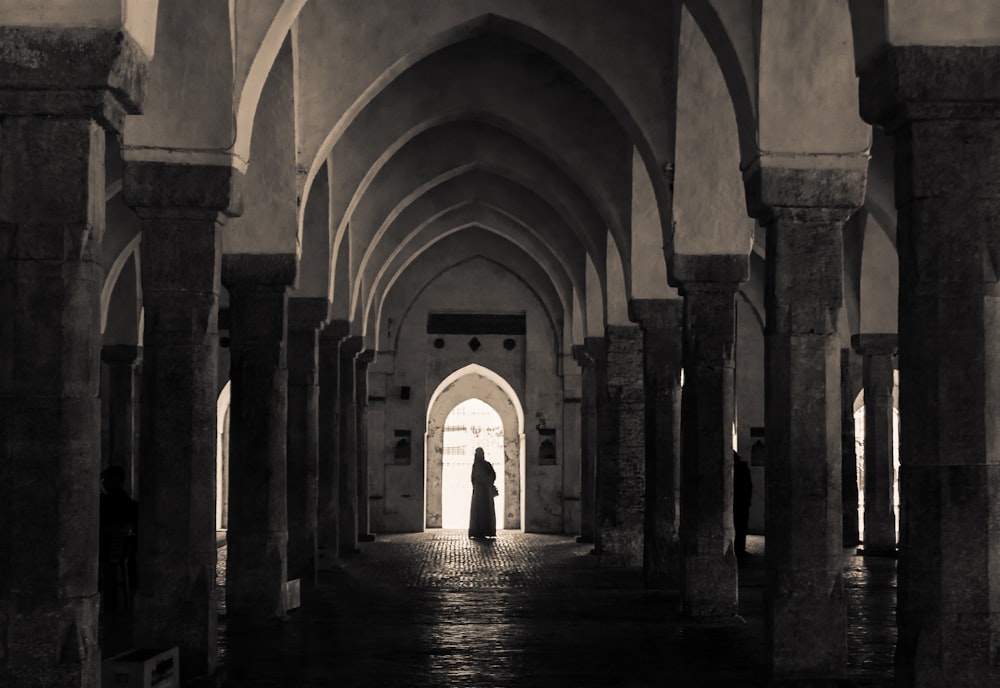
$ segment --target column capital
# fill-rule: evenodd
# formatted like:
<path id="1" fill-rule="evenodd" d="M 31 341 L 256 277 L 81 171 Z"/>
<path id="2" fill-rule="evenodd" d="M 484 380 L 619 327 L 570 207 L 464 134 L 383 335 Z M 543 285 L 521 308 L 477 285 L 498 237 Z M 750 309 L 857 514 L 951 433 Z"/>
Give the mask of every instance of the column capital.
<path id="1" fill-rule="evenodd" d="M 898 344 L 898 337 L 896 333 L 861 333 L 852 335 L 851 340 L 852 348 L 859 354 L 869 356 L 891 356 L 897 354 Z"/>
<path id="2" fill-rule="evenodd" d="M 222 256 L 221 273 L 222 283 L 228 288 L 268 289 L 272 288 L 281 289 L 293 285 L 297 277 L 298 259 L 295 254 L 226 254 Z"/>
<path id="3" fill-rule="evenodd" d="M 330 303 L 326 297 L 290 297 L 288 308 L 288 326 L 303 329 L 315 329 L 323 327 L 328 320 Z"/>
<path id="4" fill-rule="evenodd" d="M 122 194 L 124 202 L 135 210 L 142 217 L 168 217 L 196 219 L 218 219 L 224 222 L 224 216 L 239 216 L 242 212 L 242 202 L 245 177 L 241 172 L 227 165 L 190 165 L 173 163 L 127 160 L 124 165 Z"/>
<path id="5" fill-rule="evenodd" d="M 671 284 L 683 291 L 690 290 L 713 291 L 730 291 L 735 294 L 739 284 L 749 279 L 749 256 L 745 254 L 713 254 L 699 255 L 674 253 L 670 256 L 668 270 Z"/>
<path id="6" fill-rule="evenodd" d="M 364 348 L 364 338 L 360 336 L 355 335 L 346 337 L 340 344 L 340 354 L 341 358 L 353 358 L 359 354 Z"/>
<path id="7" fill-rule="evenodd" d="M 867 180 L 868 154 L 838 155 L 812 155 L 793 158 L 789 156 L 760 156 L 742 172 L 747 195 L 748 213 L 764 226 L 781 220 L 805 224 L 844 223 L 855 210 L 863 205 Z M 793 163 L 800 165 L 806 162 L 816 167 L 792 167 Z"/>
<path id="8" fill-rule="evenodd" d="M 350 332 L 350 323 L 345 320 L 338 319 L 327 322 L 327 325 L 320 330 L 320 342 L 326 344 L 337 344 L 348 336 Z"/>
<path id="9" fill-rule="evenodd" d="M 126 114 L 140 114 L 147 73 L 147 58 L 131 37 L 117 29 L 0 26 L 0 44 L 5 47 L 0 56 L 0 114 L 26 116 L 34 115 L 91 117 L 108 129 L 121 131 Z"/>
<path id="10" fill-rule="evenodd" d="M 628 303 L 628 309 L 629 319 L 640 326 L 644 330 L 667 329 L 681 329 L 683 313 L 683 299 L 631 299 Z"/>
<path id="11" fill-rule="evenodd" d="M 375 360 L 376 352 L 371 349 L 365 349 L 356 355 L 356 363 L 357 367 L 366 367 Z"/>
<path id="12" fill-rule="evenodd" d="M 976 120 L 1000 118 L 1000 46 L 890 46 L 873 60 L 860 74 L 859 104 L 861 117 L 867 122 L 880 125 L 890 132 L 910 121 L 927 120 Z"/>
<path id="13" fill-rule="evenodd" d="M 120 364 L 135 365 L 141 362 L 142 356 L 142 347 L 137 345 L 104 345 L 101 350 L 101 360 L 106 363 L 113 364 Z"/>
<path id="14" fill-rule="evenodd" d="M 582 368 L 587 368 L 593 366 L 594 362 L 585 345 L 572 345 L 571 350 L 572 356 L 575 362 Z"/>

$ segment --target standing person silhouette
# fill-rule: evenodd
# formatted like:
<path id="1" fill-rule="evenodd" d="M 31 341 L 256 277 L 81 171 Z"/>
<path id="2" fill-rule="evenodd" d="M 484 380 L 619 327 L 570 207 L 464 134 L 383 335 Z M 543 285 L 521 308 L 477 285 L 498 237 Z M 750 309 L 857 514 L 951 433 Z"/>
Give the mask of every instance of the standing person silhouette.
<path id="1" fill-rule="evenodd" d="M 496 517 L 493 500 L 497 494 L 494 482 L 496 478 L 495 470 L 485 459 L 484 450 L 478 446 L 475 450 L 475 456 L 471 476 L 473 489 L 470 512 L 469 533 L 469 538 L 484 538 L 496 536 Z"/>

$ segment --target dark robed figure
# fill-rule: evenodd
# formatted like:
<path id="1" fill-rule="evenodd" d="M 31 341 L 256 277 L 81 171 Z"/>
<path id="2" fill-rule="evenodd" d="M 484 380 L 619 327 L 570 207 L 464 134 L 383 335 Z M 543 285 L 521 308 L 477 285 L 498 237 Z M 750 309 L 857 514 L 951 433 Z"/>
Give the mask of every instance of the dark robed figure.
<path id="1" fill-rule="evenodd" d="M 494 484 L 496 477 L 495 469 L 485 460 L 484 449 L 476 448 L 471 477 L 473 489 L 470 513 L 469 538 L 496 537 L 496 518 L 493 499 L 496 495 L 496 490 Z"/>

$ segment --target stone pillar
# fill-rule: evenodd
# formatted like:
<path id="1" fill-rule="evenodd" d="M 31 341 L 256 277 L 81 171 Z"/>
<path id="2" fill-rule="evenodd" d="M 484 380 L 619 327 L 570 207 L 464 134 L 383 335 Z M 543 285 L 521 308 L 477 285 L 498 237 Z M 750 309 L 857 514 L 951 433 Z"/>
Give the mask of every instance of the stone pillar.
<path id="1" fill-rule="evenodd" d="M 376 538 L 370 531 L 369 490 L 369 479 L 368 412 L 368 366 L 374 359 L 376 353 L 370 349 L 358 354 L 355 361 L 355 371 L 356 379 L 355 388 L 356 418 L 357 422 L 356 433 L 358 472 L 357 488 L 358 508 L 358 542 L 372 542 Z"/>
<path id="2" fill-rule="evenodd" d="M 997 262 L 1000 243 L 997 209 L 1000 204 L 1000 47 L 906 47 L 890 47 L 861 74 L 861 113 L 866 121 L 882 125 L 894 138 L 900 293 L 898 366 L 899 372 L 901 533 L 899 542 L 896 673 L 898 685 L 939 686 L 1000 685 L 997 649 L 1000 644 L 1000 423 L 1000 360 L 996 343 L 1000 335 L 1000 297 Z"/>
<path id="3" fill-rule="evenodd" d="M 218 319 L 222 215 L 239 205 L 238 175 L 232 168 L 126 161 L 123 198 L 142 218 L 141 256 L 144 320 L 140 442 L 141 469 L 137 560 L 139 584 L 135 600 L 135 646 L 142 647 L 179 646 L 183 678 L 212 673 L 216 662 L 216 506 Z"/>
<path id="4" fill-rule="evenodd" d="M 857 468 L 855 446 L 855 438 L 853 378 L 851 367 L 852 352 L 850 348 L 841 348 L 841 450 L 843 547 L 853 547 L 859 543 Z"/>
<path id="5" fill-rule="evenodd" d="M 596 431 L 597 424 L 596 411 L 596 388 L 595 361 L 589 354 L 585 345 L 573 345 L 572 352 L 574 359 L 580 366 L 582 371 L 580 412 L 581 440 L 581 520 L 580 535 L 575 539 L 580 543 L 594 543 L 594 470 L 597 452 Z"/>
<path id="6" fill-rule="evenodd" d="M 339 345 L 348 333 L 348 322 L 335 320 L 320 331 L 319 338 L 319 456 L 317 538 L 317 569 L 329 570 L 335 567 L 339 561 L 340 541 L 340 420 Z"/>
<path id="7" fill-rule="evenodd" d="M 893 508 L 893 405 L 892 400 L 894 363 L 893 359 L 897 349 L 897 336 L 893 334 L 861 334 L 852 336 L 852 347 L 864 357 L 863 366 L 865 413 L 865 487 L 864 554 L 894 554 L 896 549 L 895 516 Z"/>
<path id="8" fill-rule="evenodd" d="M 358 543 L 358 466 L 357 417 L 355 378 L 355 358 L 363 346 L 363 339 L 359 336 L 351 336 L 342 341 L 339 348 L 340 363 L 339 376 L 340 398 L 340 444 L 339 523 L 340 527 L 339 552 L 341 556 L 359 552 Z"/>
<path id="9" fill-rule="evenodd" d="M 254 620 L 285 616 L 286 612 L 285 585 L 287 578 L 288 514 L 287 499 L 287 446 L 288 378 L 286 346 L 289 286 L 294 282 L 298 262 L 294 255 L 224 255 L 221 277 L 230 294 L 231 380 L 229 510 L 226 598 L 227 617 Z"/>
<path id="10" fill-rule="evenodd" d="M 735 295 L 740 283 L 748 278 L 749 264 L 747 255 L 691 256 L 674 254 L 671 274 L 679 283 L 684 302 L 683 323 L 683 362 L 685 381 L 682 396 L 682 445 L 680 538 L 682 550 L 681 587 L 682 608 L 686 615 L 694 617 L 735 617 L 738 610 L 738 578 L 732 510 L 733 482 L 734 360 L 736 314 Z"/>
<path id="11" fill-rule="evenodd" d="M 841 352 L 838 322 L 842 304 L 843 224 L 864 199 L 867 159 L 834 160 L 845 166 L 820 169 L 790 169 L 758 164 L 747 173 L 756 216 L 767 232 L 765 421 L 768 452 L 765 517 L 767 525 L 765 617 L 773 681 L 838 680 L 846 669 L 847 633 L 841 557 L 843 546 L 841 439 Z"/>
<path id="12" fill-rule="evenodd" d="M 0 27 L 0 270 L 0 471 L 0 635 L 0 685 L 71 687 L 98 685 L 101 659 L 98 639 L 98 502 L 101 459 L 99 390 L 101 341 L 100 312 L 102 238 L 105 227 L 105 130 L 120 131 L 126 112 L 136 113 L 141 99 L 146 66 L 138 48 L 118 30 Z"/>
<path id="13" fill-rule="evenodd" d="M 288 529 L 288 579 L 299 579 L 306 585 L 314 585 L 316 578 L 318 503 L 319 429 L 318 328 L 324 324 L 328 316 L 329 303 L 326 298 L 291 297 L 288 304 L 288 353 L 287 475 Z"/>
<path id="14" fill-rule="evenodd" d="M 101 359 L 107 370 L 108 422 L 108 440 L 107 465 L 119 465 L 125 470 L 126 480 L 125 487 L 130 491 L 134 484 L 135 448 L 135 439 L 137 435 L 136 411 L 136 367 L 141 358 L 141 347 L 129 345 L 105 345 L 101 351 Z"/>
<path id="15" fill-rule="evenodd" d="M 683 301 L 676 299 L 637 299 L 630 302 L 630 318 L 639 323 L 643 336 L 643 383 L 645 394 L 645 516 L 643 565 L 646 586 L 650 588 L 676 588 L 679 583 L 679 565 L 681 554 L 679 535 L 681 437 L 681 379 Z"/>
<path id="16" fill-rule="evenodd" d="M 602 489 L 598 479 L 601 463 L 607 455 L 609 437 L 617 436 L 617 428 L 612 426 L 612 421 L 617 422 L 617 416 L 609 413 L 609 404 L 607 378 L 607 341 L 605 337 L 589 337 L 585 339 L 586 351 L 594 363 L 594 403 L 593 424 L 590 430 L 594 448 L 593 461 L 589 469 L 589 478 L 592 486 L 593 554 L 602 554 L 601 532 L 599 526 L 599 512 Z"/>
<path id="17" fill-rule="evenodd" d="M 607 386 L 606 405 L 600 419 L 605 430 L 597 473 L 597 482 L 600 486 L 597 502 L 597 528 L 602 553 L 608 562 L 623 566 L 642 566 L 645 486 L 644 468 L 645 460 L 644 437 L 644 396 L 642 384 L 642 334 L 638 327 L 608 325 L 606 329 L 607 351 Z"/>

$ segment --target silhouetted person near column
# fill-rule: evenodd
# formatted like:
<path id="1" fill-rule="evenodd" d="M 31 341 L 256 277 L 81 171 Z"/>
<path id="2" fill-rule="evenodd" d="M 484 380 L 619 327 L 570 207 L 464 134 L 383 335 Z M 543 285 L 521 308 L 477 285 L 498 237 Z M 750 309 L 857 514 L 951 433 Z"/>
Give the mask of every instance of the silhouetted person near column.
<path id="1" fill-rule="evenodd" d="M 481 447 L 476 449 L 471 478 L 473 490 L 470 513 L 469 538 L 483 538 L 496 536 L 496 517 L 493 499 L 498 495 L 494 482 L 496 478 L 495 470 L 485 459 L 484 451 Z"/>
<path id="2" fill-rule="evenodd" d="M 127 576 L 129 592 L 134 589 L 136 581 L 135 555 L 138 520 L 138 503 L 130 497 L 124 488 L 125 472 L 121 466 L 111 466 L 101 473 L 101 487 L 99 521 L 99 537 L 101 581 L 102 590 L 111 593 L 106 602 L 111 608 L 117 607 L 117 589 L 123 583 L 122 576 Z"/>
<path id="3" fill-rule="evenodd" d="M 733 451 L 733 473 L 733 516 L 735 532 L 735 539 L 734 546 L 737 557 L 742 558 L 746 553 L 746 541 L 752 492 L 752 481 L 749 466 L 736 451 Z"/>

